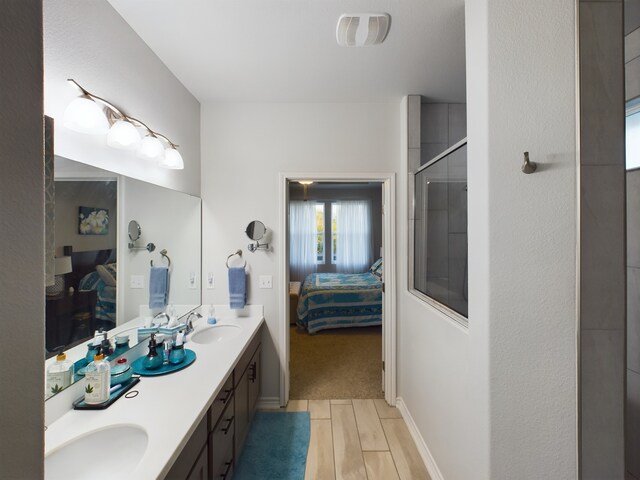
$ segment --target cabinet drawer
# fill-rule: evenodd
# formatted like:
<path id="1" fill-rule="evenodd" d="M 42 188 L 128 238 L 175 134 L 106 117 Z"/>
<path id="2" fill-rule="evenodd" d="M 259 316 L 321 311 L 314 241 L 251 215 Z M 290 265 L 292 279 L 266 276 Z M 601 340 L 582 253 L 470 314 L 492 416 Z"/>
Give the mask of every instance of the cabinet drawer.
<path id="1" fill-rule="evenodd" d="M 176 460 L 165 478 L 169 479 L 184 480 L 188 475 L 194 465 L 197 461 L 200 454 L 207 441 L 207 419 L 205 415 L 198 425 L 187 443 Z"/>
<path id="2" fill-rule="evenodd" d="M 211 470 L 212 474 L 212 479 L 217 480 L 229 480 L 233 477 L 234 463 L 234 458 L 232 452 L 229 452 L 224 461 L 220 466 L 220 467 L 214 470 Z"/>
<path id="3" fill-rule="evenodd" d="M 221 414 L 228 405 L 233 403 L 233 374 L 230 374 L 219 393 L 215 399 L 209 410 L 208 431 L 211 432 L 217 424 Z"/>
<path id="4" fill-rule="evenodd" d="M 237 386 L 240 378 L 245 371 L 249 364 L 251 359 L 261 343 L 262 332 L 262 328 L 260 328 L 248 346 L 240 359 L 236 365 L 234 372 L 234 386 Z"/>
<path id="5" fill-rule="evenodd" d="M 209 435 L 209 462 L 211 470 L 214 474 L 213 478 L 221 478 L 216 476 L 214 472 L 224 473 L 224 464 L 228 459 L 233 457 L 233 443 L 235 428 L 235 413 L 233 402 L 224 411 L 218 423 L 214 429 Z"/>

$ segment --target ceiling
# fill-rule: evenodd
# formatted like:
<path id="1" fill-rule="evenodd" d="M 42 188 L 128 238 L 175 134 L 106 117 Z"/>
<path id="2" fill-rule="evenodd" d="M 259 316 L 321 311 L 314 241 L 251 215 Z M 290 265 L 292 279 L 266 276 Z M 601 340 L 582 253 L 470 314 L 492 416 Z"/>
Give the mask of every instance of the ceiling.
<path id="1" fill-rule="evenodd" d="M 218 102 L 375 102 L 395 100 L 407 94 L 421 94 L 433 101 L 465 102 L 464 0 L 108 0 L 111 4 L 201 103 Z M 360 48 L 338 47 L 334 31 L 339 16 L 344 13 L 368 13 L 387 12 L 392 18 L 389 34 L 383 45 Z"/>

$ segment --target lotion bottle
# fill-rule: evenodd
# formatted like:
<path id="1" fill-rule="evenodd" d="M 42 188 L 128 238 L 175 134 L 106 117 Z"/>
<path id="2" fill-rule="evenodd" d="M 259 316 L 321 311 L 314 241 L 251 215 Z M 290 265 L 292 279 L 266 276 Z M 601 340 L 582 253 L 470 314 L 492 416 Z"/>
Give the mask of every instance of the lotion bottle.
<path id="1" fill-rule="evenodd" d="M 72 383 L 74 371 L 74 363 L 66 359 L 66 355 L 64 352 L 60 351 L 56 357 L 56 362 L 50 365 L 47 369 L 47 397 L 54 395 L 67 387 Z"/>
<path id="2" fill-rule="evenodd" d="M 84 402 L 90 405 L 99 404 L 109 401 L 110 379 L 110 365 L 102 353 L 98 352 L 94 357 L 94 360 L 86 367 L 85 380 L 85 391 Z"/>

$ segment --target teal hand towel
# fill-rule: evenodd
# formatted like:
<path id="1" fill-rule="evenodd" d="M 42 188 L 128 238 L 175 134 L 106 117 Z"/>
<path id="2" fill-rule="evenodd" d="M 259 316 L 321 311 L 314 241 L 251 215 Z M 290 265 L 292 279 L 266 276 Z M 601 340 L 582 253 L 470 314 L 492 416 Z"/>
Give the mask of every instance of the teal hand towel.
<path id="1" fill-rule="evenodd" d="M 169 287 L 169 270 L 167 266 L 153 266 L 150 271 L 149 290 L 149 308 L 154 309 L 166 307 L 168 303 Z"/>

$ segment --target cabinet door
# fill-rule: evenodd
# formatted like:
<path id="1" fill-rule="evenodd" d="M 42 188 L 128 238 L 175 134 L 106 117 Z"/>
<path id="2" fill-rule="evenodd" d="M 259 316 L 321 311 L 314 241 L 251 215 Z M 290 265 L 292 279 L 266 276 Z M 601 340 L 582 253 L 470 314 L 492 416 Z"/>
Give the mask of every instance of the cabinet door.
<path id="1" fill-rule="evenodd" d="M 233 402 L 231 402 L 221 416 L 215 427 L 209 435 L 209 460 L 210 468 L 213 473 L 213 477 L 217 480 L 221 479 L 215 473 L 222 475 L 226 471 L 225 462 L 228 462 L 233 456 L 235 424 L 235 414 Z"/>
<path id="2" fill-rule="evenodd" d="M 260 359 L 261 347 L 255 353 L 250 364 L 248 369 L 249 391 L 249 417 L 252 418 L 255 412 L 260 393 L 261 375 L 261 361 Z"/>
<path id="3" fill-rule="evenodd" d="M 208 480 L 208 455 L 207 448 L 204 448 L 200 454 L 186 480 Z"/>
<path id="4" fill-rule="evenodd" d="M 201 460 L 203 450 L 206 457 L 208 452 L 206 447 L 208 438 L 207 425 L 207 419 L 205 415 L 190 438 L 171 468 L 171 469 L 164 479 L 169 480 L 183 480 L 186 478 L 192 478 L 189 474 Z M 196 476 L 194 479 L 200 478 Z M 205 458 L 205 461 L 209 460 Z"/>
<path id="5" fill-rule="evenodd" d="M 249 370 L 247 369 L 241 376 L 236 386 L 234 398 L 235 404 L 235 455 L 236 462 L 239 457 L 247 433 L 249 421 L 250 420 L 248 399 L 249 389 Z"/>

